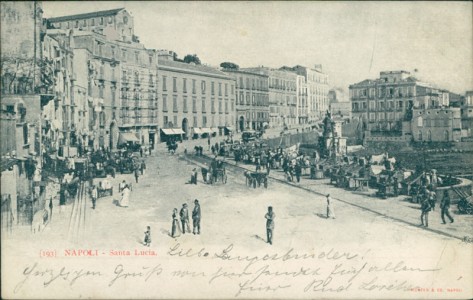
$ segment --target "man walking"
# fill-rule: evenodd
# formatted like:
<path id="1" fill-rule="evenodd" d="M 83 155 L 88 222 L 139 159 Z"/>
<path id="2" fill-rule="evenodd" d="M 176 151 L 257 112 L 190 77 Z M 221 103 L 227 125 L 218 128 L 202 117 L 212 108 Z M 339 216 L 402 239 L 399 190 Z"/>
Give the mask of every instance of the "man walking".
<path id="1" fill-rule="evenodd" d="M 421 217 L 421 226 L 429 227 L 428 226 L 428 216 L 431 209 L 431 207 L 428 196 L 427 196 L 423 198 L 423 201 L 421 205 L 421 212 L 422 210 Z M 425 223 L 424 221 L 425 219 Z"/>
<path id="2" fill-rule="evenodd" d="M 186 227 L 187 229 L 187 230 L 190 234 L 189 217 L 188 212 L 187 205 L 188 204 L 184 203 L 180 211 L 180 218 L 182 226 L 182 231 L 184 235 L 186 232 Z"/>
<path id="3" fill-rule="evenodd" d="M 138 183 L 139 175 L 139 168 L 140 167 L 136 166 L 134 172 L 135 179 L 136 183 Z"/>
<path id="4" fill-rule="evenodd" d="M 331 201 L 332 203 L 331 199 L 330 194 L 328 194 L 326 195 L 327 205 L 327 219 L 330 218 L 335 219 L 335 215 L 333 207 Z"/>
<path id="5" fill-rule="evenodd" d="M 196 198 L 194 202 L 195 206 L 192 213 L 193 225 L 193 234 L 195 235 L 197 230 L 197 234 L 200 234 L 200 227 L 201 211 L 199 202 Z"/>
<path id="6" fill-rule="evenodd" d="M 272 206 L 268 206 L 268 211 L 265 216 L 266 220 L 267 241 L 268 243 L 272 245 L 273 234 L 274 228 L 274 224 L 275 214 L 274 214 Z"/>
<path id="7" fill-rule="evenodd" d="M 93 207 L 91 207 L 95 210 L 97 198 L 98 198 L 98 191 L 96 186 L 94 186 L 96 185 L 92 186 L 91 194 L 92 202 Z"/>
<path id="8" fill-rule="evenodd" d="M 442 224 L 446 224 L 445 219 L 445 214 L 449 219 L 451 224 L 452 222 L 453 224 L 454 220 L 450 214 L 449 211 L 451 201 L 447 190 L 445 190 L 444 193 L 443 197 L 441 201 L 440 208 L 441 206 L 441 212 Z"/>

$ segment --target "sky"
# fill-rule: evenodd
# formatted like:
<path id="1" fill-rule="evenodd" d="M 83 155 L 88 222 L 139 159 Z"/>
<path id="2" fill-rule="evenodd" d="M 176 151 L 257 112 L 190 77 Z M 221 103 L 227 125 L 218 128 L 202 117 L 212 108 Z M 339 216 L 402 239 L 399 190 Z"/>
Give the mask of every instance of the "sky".
<path id="1" fill-rule="evenodd" d="M 264 66 L 278 68 L 285 65 L 290 66 L 301 65 L 312 67 L 316 64 L 322 64 L 323 71 L 328 74 L 330 87 L 340 87 L 347 91 L 349 85 L 368 79 L 378 78 L 381 71 L 406 70 L 419 79 L 460 94 L 473 89 L 473 14 L 471 2 L 334 2 L 286 2 L 282 1 L 246 2 L 229 2 L 115 1 L 93 2 L 86 1 L 62 2 L 43 1 L 44 17 L 54 17 L 124 7 L 134 16 L 135 33 L 147 48 L 173 50 L 182 58 L 187 54 L 197 54 L 203 63 L 216 66 L 225 61 L 233 62 L 242 67 Z"/>

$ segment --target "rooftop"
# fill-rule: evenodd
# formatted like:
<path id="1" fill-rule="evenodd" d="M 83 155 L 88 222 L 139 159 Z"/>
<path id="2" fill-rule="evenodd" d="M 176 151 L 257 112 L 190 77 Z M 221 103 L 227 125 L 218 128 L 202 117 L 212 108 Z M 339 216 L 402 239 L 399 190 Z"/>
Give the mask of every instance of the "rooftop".
<path id="1" fill-rule="evenodd" d="M 164 67 L 168 67 L 180 69 L 185 69 L 185 70 L 211 74 L 219 76 L 223 76 L 227 77 L 229 76 L 225 73 L 213 67 L 208 66 L 204 65 L 188 64 L 188 63 L 173 61 L 174 60 L 160 59 L 158 57 L 158 69 Z"/>
<path id="2" fill-rule="evenodd" d="M 126 8 L 118 8 L 116 9 L 106 10 L 87 13 L 64 16 L 49 18 L 47 19 L 51 22 L 59 22 L 73 20 L 90 18 L 103 17 L 115 15 L 119 12 L 125 9 Z"/>

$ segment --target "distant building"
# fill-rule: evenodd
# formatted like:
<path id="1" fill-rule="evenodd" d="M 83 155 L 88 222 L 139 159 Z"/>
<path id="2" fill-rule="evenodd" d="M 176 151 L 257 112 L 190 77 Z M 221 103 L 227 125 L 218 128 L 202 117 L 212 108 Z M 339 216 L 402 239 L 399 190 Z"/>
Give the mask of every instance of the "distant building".
<path id="1" fill-rule="evenodd" d="M 164 140 L 166 136 L 174 132 L 165 129 L 180 129 L 176 132 L 183 132 L 184 137 L 193 137 L 229 134 L 235 130 L 235 81 L 232 76 L 215 68 L 203 65 L 174 61 L 174 52 L 165 50 L 159 50 L 158 57 L 159 86 L 158 90 L 159 98 L 159 118 L 161 122 L 161 136 Z"/>
<path id="2" fill-rule="evenodd" d="M 115 40 L 125 42 L 138 42 L 138 38 L 134 34 L 134 26 L 133 17 L 125 8 L 117 8 L 119 9 L 114 9 L 81 14 L 57 17 L 47 19 L 48 25 L 58 29 L 70 29 L 96 32 L 105 36 L 107 40 Z"/>
<path id="3" fill-rule="evenodd" d="M 388 71 L 380 73 L 380 78 L 373 80 L 368 79 L 350 86 L 350 99 L 352 107 L 352 117 L 363 121 L 363 127 L 366 128 L 365 136 L 367 140 L 371 140 L 416 141 L 422 140 L 439 141 L 456 141 L 461 125 L 456 123 L 457 117 L 457 112 L 449 106 L 449 91 L 436 88 L 430 84 L 422 82 L 411 76 L 409 72 L 403 71 Z M 418 120 L 428 119 L 430 123 L 425 123 Z M 438 125 L 436 129 L 430 128 Z"/>
<path id="4" fill-rule="evenodd" d="M 462 97 L 461 106 L 460 105 L 461 109 L 462 129 L 465 131 L 463 135 L 464 137 L 471 138 L 473 135 L 473 91 L 467 91 L 464 97 Z"/>
<path id="5" fill-rule="evenodd" d="M 282 128 L 285 126 L 290 126 L 298 124 L 297 113 L 297 73 L 283 70 L 273 69 L 265 67 L 258 67 L 256 68 L 245 68 L 241 70 L 260 73 L 268 76 L 269 98 L 269 126 L 275 128 Z"/>
<path id="6" fill-rule="evenodd" d="M 269 93 L 268 80 L 269 76 L 252 71 L 239 70 L 233 69 L 225 69 L 224 71 L 236 81 L 236 123 L 238 131 L 243 131 L 247 129 L 259 130 L 269 125 Z"/>
<path id="7" fill-rule="evenodd" d="M 351 113 L 352 107 L 350 102 L 345 92 L 341 89 L 331 89 L 328 93 L 329 105 L 329 109 L 332 115 L 332 116 L 336 116 L 345 119 L 351 119 Z"/>

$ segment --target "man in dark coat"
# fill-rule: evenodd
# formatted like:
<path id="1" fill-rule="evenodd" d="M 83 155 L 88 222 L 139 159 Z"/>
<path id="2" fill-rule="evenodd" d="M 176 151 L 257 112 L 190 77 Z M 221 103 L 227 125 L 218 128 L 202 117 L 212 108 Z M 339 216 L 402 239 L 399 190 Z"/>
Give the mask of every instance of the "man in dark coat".
<path id="1" fill-rule="evenodd" d="M 454 221 L 454 220 L 450 214 L 449 211 L 450 206 L 451 202 L 449 194 L 447 190 L 445 190 L 443 197 L 441 201 L 441 212 L 442 224 L 446 224 L 445 219 L 445 214 L 449 219 L 452 224 Z"/>
<path id="2" fill-rule="evenodd" d="M 199 202 L 196 198 L 194 202 L 195 206 L 192 213 L 193 225 L 193 234 L 196 234 L 196 230 L 198 235 L 199 233 L 200 235 L 200 229 L 201 211 Z"/>
<path id="3" fill-rule="evenodd" d="M 300 179 L 302 171 L 301 166 L 299 162 L 297 162 L 295 166 L 295 173 L 298 184 L 300 181 Z"/>
<path id="4" fill-rule="evenodd" d="M 189 233 L 190 233 L 189 218 L 187 205 L 188 204 L 184 203 L 180 211 L 180 218 L 182 226 L 182 231 L 184 235 L 186 232 L 186 228 Z"/>
<path id="5" fill-rule="evenodd" d="M 421 212 L 422 210 L 421 217 L 421 222 L 422 226 L 428 227 L 428 217 L 430 210 L 431 212 L 431 207 L 428 196 L 423 198 L 423 201 L 421 205 Z M 424 221 L 425 219 L 425 223 Z"/>
<path id="6" fill-rule="evenodd" d="M 267 241 L 268 243 L 272 245 L 272 241 L 274 228 L 274 223 L 275 215 L 273 211 L 272 206 L 268 206 L 268 211 L 265 216 L 266 220 Z"/>

